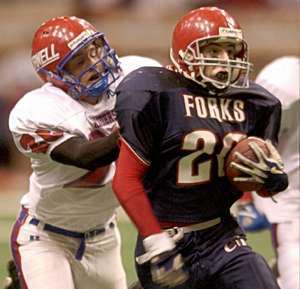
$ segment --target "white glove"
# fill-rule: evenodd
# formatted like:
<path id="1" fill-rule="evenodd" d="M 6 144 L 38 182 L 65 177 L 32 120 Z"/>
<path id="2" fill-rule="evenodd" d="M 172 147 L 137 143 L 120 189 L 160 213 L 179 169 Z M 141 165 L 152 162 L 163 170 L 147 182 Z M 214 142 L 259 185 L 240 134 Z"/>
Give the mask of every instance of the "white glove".
<path id="1" fill-rule="evenodd" d="M 184 267 L 184 265 L 181 254 L 176 250 L 176 246 L 175 241 L 165 232 L 161 232 L 163 233 L 154 234 L 144 239 L 143 242 L 145 249 L 146 253 L 143 255 L 136 258 L 137 263 L 140 264 L 150 261 L 151 273 L 153 282 L 168 287 L 174 287 L 183 283 L 188 279 L 188 274 Z"/>
<path id="2" fill-rule="evenodd" d="M 287 176 L 283 170 L 283 163 L 281 157 L 276 149 L 268 139 L 266 142 L 266 144 L 271 156 L 268 157 L 259 145 L 255 142 L 249 142 L 249 146 L 254 152 L 259 162 L 254 162 L 238 152 L 235 153 L 236 156 L 241 163 L 231 162 L 229 165 L 249 176 L 238 177 L 234 177 L 234 181 L 243 182 L 254 182 L 264 184 L 267 191 L 274 192 L 279 192 L 283 190 L 287 187 L 288 183 Z"/>

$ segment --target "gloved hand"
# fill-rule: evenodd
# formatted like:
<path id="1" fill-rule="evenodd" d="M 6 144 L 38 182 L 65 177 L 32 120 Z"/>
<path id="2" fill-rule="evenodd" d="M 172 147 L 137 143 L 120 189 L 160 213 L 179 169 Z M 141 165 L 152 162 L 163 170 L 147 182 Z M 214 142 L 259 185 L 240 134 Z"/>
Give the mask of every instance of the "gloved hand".
<path id="1" fill-rule="evenodd" d="M 270 224 L 264 214 L 258 211 L 253 202 L 249 202 L 244 204 L 242 203 L 238 204 L 237 220 L 241 227 L 247 232 L 256 232 L 261 230 L 270 228 Z"/>
<path id="2" fill-rule="evenodd" d="M 166 232 L 162 232 L 157 234 L 151 235 L 143 240 L 143 242 L 146 252 L 144 255 L 137 257 L 136 261 L 140 264 L 150 261 L 152 280 L 156 283 L 162 286 L 170 287 L 174 287 L 183 283 L 188 279 L 188 274 L 183 262 L 181 254 L 176 250 L 176 246 L 175 242 Z"/>
<path id="3" fill-rule="evenodd" d="M 276 149 L 269 140 L 265 141 L 270 154 L 269 158 L 259 145 L 253 141 L 248 144 L 254 152 L 259 162 L 255 162 L 249 159 L 240 153 L 236 152 L 237 157 L 241 163 L 231 162 L 231 166 L 237 169 L 243 173 L 249 175 L 249 176 L 238 177 L 234 178 L 234 181 L 243 182 L 255 182 L 259 183 L 264 184 L 264 189 L 269 192 L 280 192 L 286 189 L 288 185 L 288 179 L 287 175 L 283 170 L 283 163 L 279 154 Z"/>

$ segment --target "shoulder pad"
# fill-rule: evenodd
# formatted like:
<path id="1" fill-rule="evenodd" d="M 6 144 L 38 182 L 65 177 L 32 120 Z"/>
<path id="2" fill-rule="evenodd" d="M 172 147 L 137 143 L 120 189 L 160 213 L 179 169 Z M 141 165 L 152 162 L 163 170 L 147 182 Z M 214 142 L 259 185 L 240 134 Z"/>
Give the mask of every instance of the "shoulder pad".
<path id="1" fill-rule="evenodd" d="M 127 75 L 131 72 L 139 68 L 147 66 L 150 67 L 162 67 L 162 66 L 159 62 L 154 59 L 147 57 L 135 55 L 127 55 L 129 56 L 124 56 L 119 58 L 120 64 L 121 62 L 121 67 L 125 77 Z"/>
<path id="2" fill-rule="evenodd" d="M 267 90 L 260 85 L 252 81 L 250 81 L 249 86 L 248 88 L 233 88 L 229 90 L 226 94 L 231 95 L 239 94 L 237 95 L 241 96 L 239 95 L 243 95 L 246 97 L 250 95 L 254 96 L 257 98 L 275 103 L 280 102 L 276 97 Z"/>
<path id="3" fill-rule="evenodd" d="M 117 91 L 128 90 L 138 90 L 151 91 L 155 91 L 159 92 L 165 90 L 166 88 L 171 89 L 180 86 L 182 86 L 182 82 L 183 78 L 179 74 L 167 69 L 163 67 L 143 67 L 133 71 L 126 76 L 118 86 Z"/>

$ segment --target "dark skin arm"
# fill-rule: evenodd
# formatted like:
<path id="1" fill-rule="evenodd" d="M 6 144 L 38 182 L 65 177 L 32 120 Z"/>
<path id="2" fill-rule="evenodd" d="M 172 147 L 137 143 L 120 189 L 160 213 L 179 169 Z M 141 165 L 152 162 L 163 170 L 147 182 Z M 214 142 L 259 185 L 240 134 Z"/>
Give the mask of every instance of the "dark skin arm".
<path id="1" fill-rule="evenodd" d="M 99 167 L 105 166 L 116 160 L 118 156 L 119 152 L 118 142 L 119 136 L 119 132 L 114 132 L 107 136 L 93 140 L 87 140 L 82 137 L 74 137 L 66 141 L 55 148 L 53 150 L 50 155 L 52 159 L 58 162 L 63 164 L 70 165 L 89 170 L 93 170 Z"/>

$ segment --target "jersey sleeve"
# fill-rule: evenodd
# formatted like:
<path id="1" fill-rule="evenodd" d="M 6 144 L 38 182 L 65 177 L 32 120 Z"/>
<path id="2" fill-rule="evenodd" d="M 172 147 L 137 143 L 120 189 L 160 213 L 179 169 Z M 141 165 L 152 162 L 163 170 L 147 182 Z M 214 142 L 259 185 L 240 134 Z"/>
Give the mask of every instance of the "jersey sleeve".
<path id="1" fill-rule="evenodd" d="M 122 137 L 127 144 L 141 160 L 147 164 L 150 164 L 151 156 L 155 148 L 157 137 L 160 133 L 160 114 L 157 105 L 157 93 L 149 91 L 133 90 L 130 91 L 126 90 L 122 90 L 118 92 L 116 108 L 117 114 L 117 119 L 119 124 Z"/>
<path id="2" fill-rule="evenodd" d="M 148 169 L 148 166 L 141 162 L 127 145 L 121 140 L 120 145 L 120 153 L 117 161 L 116 170 L 113 181 L 113 189 L 122 206 L 130 218 L 136 226 L 140 234 L 145 237 L 160 232 L 161 230 L 159 223 L 153 213 L 152 207 L 148 198 L 145 192 L 142 180 Z"/>
<path id="3" fill-rule="evenodd" d="M 15 144 L 20 152 L 29 157 L 36 157 L 48 155 L 49 157 L 51 151 L 60 144 L 72 137 L 77 136 L 68 127 L 64 127 L 64 120 L 66 119 L 66 115 L 63 109 L 59 109 L 50 103 L 45 106 L 38 102 L 31 106 L 27 101 L 22 101 L 16 105 L 16 106 L 11 112 L 9 118 L 9 128 L 12 134 Z"/>
<path id="4" fill-rule="evenodd" d="M 280 128 L 281 118 L 281 105 L 279 101 L 273 106 L 266 107 L 263 115 L 263 119 L 260 121 L 259 128 L 260 137 L 264 139 L 268 139 L 272 141 L 272 143 L 277 144 L 278 142 L 278 136 Z"/>
<path id="5" fill-rule="evenodd" d="M 255 95 L 255 97 L 251 96 L 252 100 L 251 101 L 252 105 L 250 109 L 252 110 L 251 115 L 257 120 L 255 126 L 255 136 L 271 140 L 273 144 L 277 145 L 278 141 L 278 136 L 280 128 L 282 107 L 280 100 L 261 86 L 252 82 L 251 85 L 247 92 L 249 94 Z"/>

